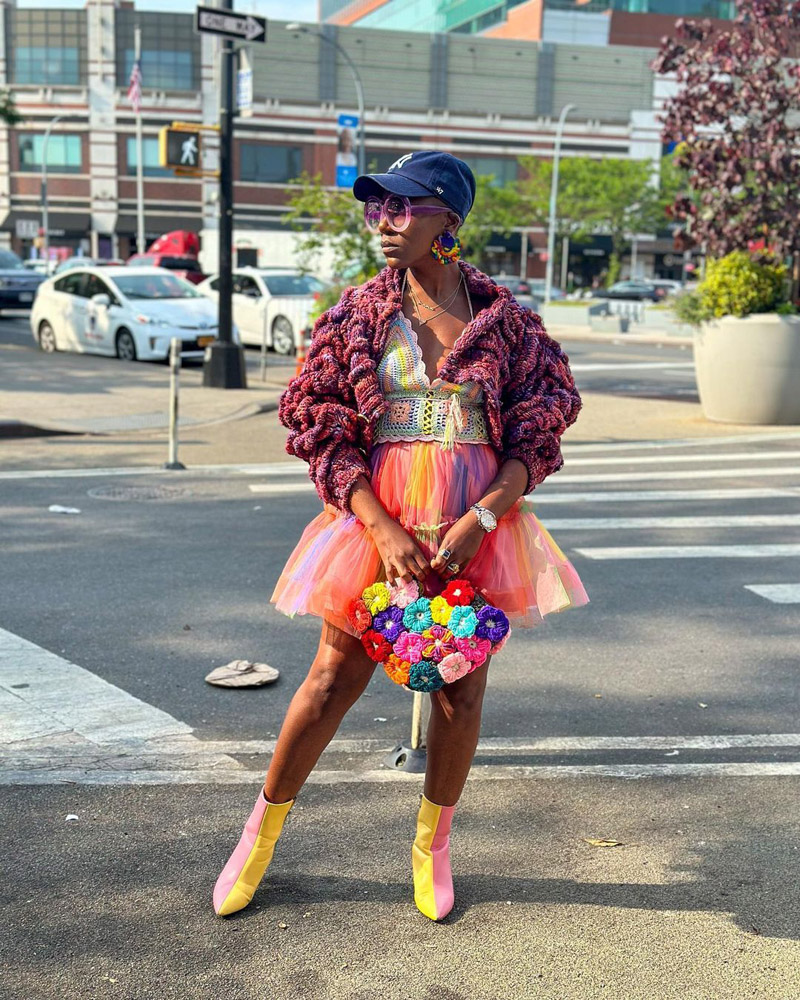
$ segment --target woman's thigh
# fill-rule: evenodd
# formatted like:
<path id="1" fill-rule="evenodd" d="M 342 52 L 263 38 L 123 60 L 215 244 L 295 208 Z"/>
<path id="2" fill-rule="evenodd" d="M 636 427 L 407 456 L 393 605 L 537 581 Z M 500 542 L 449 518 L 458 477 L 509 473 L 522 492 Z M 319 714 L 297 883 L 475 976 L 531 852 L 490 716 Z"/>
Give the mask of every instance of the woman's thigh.
<path id="1" fill-rule="evenodd" d="M 360 640 L 337 626 L 327 619 L 323 619 L 318 649 L 309 671 L 309 679 L 325 686 L 341 689 L 348 688 L 364 690 L 377 665 L 367 654 Z"/>

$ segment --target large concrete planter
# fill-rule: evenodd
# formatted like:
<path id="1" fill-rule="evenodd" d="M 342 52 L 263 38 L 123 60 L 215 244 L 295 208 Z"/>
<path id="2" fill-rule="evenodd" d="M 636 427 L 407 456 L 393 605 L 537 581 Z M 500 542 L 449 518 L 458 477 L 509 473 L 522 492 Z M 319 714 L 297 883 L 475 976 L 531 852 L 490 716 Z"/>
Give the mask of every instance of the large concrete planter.
<path id="1" fill-rule="evenodd" d="M 765 313 L 741 318 L 727 316 L 703 324 L 696 334 L 694 351 L 698 389 L 704 414 L 709 420 L 745 424 L 768 425 L 800 424 L 800 317 Z"/>

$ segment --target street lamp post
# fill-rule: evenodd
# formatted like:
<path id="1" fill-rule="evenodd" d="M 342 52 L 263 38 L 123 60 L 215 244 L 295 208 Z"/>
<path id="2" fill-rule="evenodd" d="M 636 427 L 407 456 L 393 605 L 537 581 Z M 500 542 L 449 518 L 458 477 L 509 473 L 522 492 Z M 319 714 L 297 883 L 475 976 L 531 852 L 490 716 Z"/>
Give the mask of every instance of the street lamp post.
<path id="1" fill-rule="evenodd" d="M 317 31 L 313 30 L 307 26 L 294 22 L 286 25 L 286 30 L 295 33 L 314 34 L 321 40 L 334 47 L 343 58 L 351 72 L 356 90 L 359 122 L 358 133 L 358 172 L 363 175 L 366 171 L 365 159 L 364 110 L 364 101 L 362 81 L 355 65 L 349 55 L 340 43 Z"/>
<path id="2" fill-rule="evenodd" d="M 553 263 L 555 243 L 557 195 L 561 139 L 565 120 L 568 113 L 572 110 L 576 110 L 576 105 L 568 104 L 563 107 L 556 127 L 549 211 L 547 255 L 545 289 L 545 304 L 549 303 L 551 299 L 553 272 Z"/>
<path id="3" fill-rule="evenodd" d="M 56 116 L 51 120 L 46 129 L 44 136 L 42 148 L 41 181 L 42 223 L 42 245 L 46 266 L 49 271 L 49 229 L 47 183 L 47 151 L 50 134 L 54 125 L 62 120 L 62 116 Z"/>

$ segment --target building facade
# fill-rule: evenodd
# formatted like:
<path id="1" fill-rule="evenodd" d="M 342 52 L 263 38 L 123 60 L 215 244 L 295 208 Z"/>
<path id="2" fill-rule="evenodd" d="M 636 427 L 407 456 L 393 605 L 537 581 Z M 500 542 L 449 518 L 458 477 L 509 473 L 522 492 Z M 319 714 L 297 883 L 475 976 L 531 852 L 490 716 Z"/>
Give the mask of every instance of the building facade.
<path id="1" fill-rule="evenodd" d="M 251 117 L 237 118 L 233 156 L 235 185 L 235 248 L 241 261 L 262 264 L 291 263 L 294 238 L 284 225 L 289 181 L 304 172 L 335 184 L 338 114 L 356 111 L 353 75 L 332 41 L 347 51 L 364 86 L 366 163 L 383 170 L 402 153 L 432 147 L 449 150 L 500 182 L 517 178 L 519 155 L 552 156 L 557 118 L 566 102 L 578 105 L 566 122 L 561 155 L 632 158 L 659 162 L 661 147 L 655 115 L 659 85 L 648 65 L 656 52 L 644 48 L 523 42 L 458 33 L 433 34 L 321 26 L 308 30 L 288 30 L 283 22 L 269 22 L 267 44 L 251 46 L 255 99 Z M 112 0 L 90 0 L 84 10 L 20 10 L 4 4 L 0 21 L 0 85 L 12 90 L 24 120 L 15 128 L 0 127 L 0 237 L 27 256 L 41 224 L 41 170 L 46 145 L 50 244 L 102 256 L 126 256 L 136 248 L 136 165 L 135 118 L 127 93 L 137 23 L 142 31 L 145 220 L 148 240 L 175 228 L 202 233 L 206 268 L 214 268 L 218 208 L 216 180 L 176 176 L 158 166 L 158 129 L 176 120 L 212 124 L 218 122 L 218 41 L 194 32 L 192 15 L 146 11 Z M 543 272 L 544 234 L 520 221 L 519 233 L 492 242 L 492 268 L 536 275 Z M 639 260 L 658 273 L 671 273 L 663 261 L 640 245 Z M 205 140 L 205 168 L 217 168 L 216 137 Z M 584 262 L 586 275 L 603 264 L 597 246 Z M 393 55 L 398 74 L 387 77 L 387 52 Z"/>

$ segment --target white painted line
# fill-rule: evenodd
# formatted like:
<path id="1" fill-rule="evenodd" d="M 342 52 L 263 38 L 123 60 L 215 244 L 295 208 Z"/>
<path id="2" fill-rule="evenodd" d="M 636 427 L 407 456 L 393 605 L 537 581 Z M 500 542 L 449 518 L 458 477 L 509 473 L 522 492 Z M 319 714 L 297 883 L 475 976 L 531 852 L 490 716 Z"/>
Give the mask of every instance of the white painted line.
<path id="1" fill-rule="evenodd" d="M 262 495 L 270 494 L 274 495 L 315 491 L 314 483 L 307 479 L 303 481 L 276 483 L 250 484 L 247 486 L 252 493 Z"/>
<path id="2" fill-rule="evenodd" d="M 775 451 L 732 452 L 713 454 L 708 453 L 679 455 L 639 455 L 631 457 L 599 457 L 591 458 L 571 457 L 568 462 L 568 466 L 593 466 L 626 464 L 635 465 L 651 464 L 656 465 L 666 464 L 744 461 L 766 461 L 797 460 L 800 456 L 800 451 L 795 450 Z"/>
<path id="3" fill-rule="evenodd" d="M 192 733 L 192 729 L 168 714 L 136 698 L 92 673 L 8 631 L 0 629 L 0 729 L 4 742 L 31 738 L 35 731 L 41 736 L 72 732 L 94 743 L 104 744 L 133 739 L 146 739 Z"/>
<path id="4" fill-rule="evenodd" d="M 629 517 L 545 519 L 544 523 L 548 530 L 614 530 L 726 528 L 740 528 L 789 527 L 800 526 L 800 513 L 789 515 L 740 515 L 684 517 Z"/>
<path id="5" fill-rule="evenodd" d="M 586 363 L 570 363 L 570 370 L 575 373 L 600 372 L 612 371 L 621 374 L 633 371 L 640 370 L 695 369 L 695 363 L 678 361 L 672 362 L 664 361 L 662 362 L 639 362 L 617 363 L 610 362 Z"/>
<path id="6" fill-rule="evenodd" d="M 570 483 L 574 484 L 612 482 L 641 482 L 667 479 L 676 480 L 731 478 L 741 477 L 747 479 L 800 475 L 800 467 L 796 466 L 787 467 L 777 466 L 764 468 L 743 467 L 728 469 L 673 470 L 636 472 L 566 475 L 561 472 L 556 473 L 558 484 Z"/>
<path id="7" fill-rule="evenodd" d="M 468 781 L 582 778 L 610 778 L 627 779 L 695 777 L 700 778 L 792 776 L 800 776 L 800 761 L 779 762 L 665 763 L 644 764 L 508 766 L 474 765 Z M 79 767 L 29 771 L 22 769 L 0 769 L 0 785 L 113 785 L 246 784 L 256 788 L 263 779 L 263 772 L 244 769 L 203 769 L 191 770 L 147 769 L 136 771 L 103 770 L 89 771 Z M 361 771 L 335 770 L 329 771 L 318 769 L 312 772 L 306 783 L 313 785 L 358 784 L 404 782 L 420 785 L 421 775 L 386 768 Z"/>
<path id="8" fill-rule="evenodd" d="M 727 489 L 612 491 L 588 492 L 549 493 L 547 484 L 526 497 L 536 505 L 553 503 L 568 504 L 580 503 L 633 502 L 696 502 L 796 497 L 800 496 L 800 487 L 731 488 Z"/>
<path id="9" fill-rule="evenodd" d="M 587 558 L 598 560 L 635 560 L 658 559 L 715 558 L 759 558 L 800 556 L 800 544 L 781 544 L 682 546 L 618 547 L 600 548 L 576 548 L 574 551 Z"/>
<path id="10" fill-rule="evenodd" d="M 165 470 L 161 467 L 128 467 L 74 468 L 43 470 L 8 470 L 0 471 L 0 480 L 50 479 L 73 478 L 97 478 L 127 476 L 154 475 L 164 476 Z M 246 476 L 307 474 L 307 465 L 299 460 L 291 462 L 251 464 L 215 465 L 201 465 L 189 467 L 186 474 L 221 475 L 242 475 Z M 166 475 L 174 479 L 174 472 L 166 471 Z"/>
<path id="11" fill-rule="evenodd" d="M 800 438 L 800 432 L 784 432 L 758 434 L 654 440 L 572 443 L 568 437 L 563 446 L 564 454 L 588 454 L 600 452 L 669 450 L 679 448 L 692 449 L 701 447 L 710 448 L 777 441 L 797 442 Z M 577 423 L 574 429 L 568 431 L 568 435 L 579 434 L 581 424 Z"/>
<path id="12" fill-rule="evenodd" d="M 788 584 L 745 585 L 745 589 L 750 591 L 761 597 L 773 603 L 782 604 L 800 604 L 800 583 L 792 583 Z"/>

